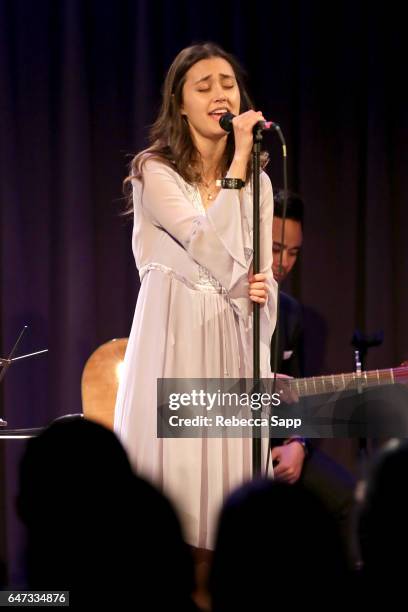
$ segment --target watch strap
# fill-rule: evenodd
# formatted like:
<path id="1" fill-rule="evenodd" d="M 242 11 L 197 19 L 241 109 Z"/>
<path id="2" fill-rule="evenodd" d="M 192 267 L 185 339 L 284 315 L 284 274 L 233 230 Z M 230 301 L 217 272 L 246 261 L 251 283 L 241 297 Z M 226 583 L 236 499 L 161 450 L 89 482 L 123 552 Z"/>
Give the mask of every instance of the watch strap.
<path id="1" fill-rule="evenodd" d="M 244 187 L 245 185 L 245 181 L 241 179 L 237 178 L 223 178 L 216 181 L 216 185 L 222 187 L 220 188 L 229 189 L 240 189 Z"/>

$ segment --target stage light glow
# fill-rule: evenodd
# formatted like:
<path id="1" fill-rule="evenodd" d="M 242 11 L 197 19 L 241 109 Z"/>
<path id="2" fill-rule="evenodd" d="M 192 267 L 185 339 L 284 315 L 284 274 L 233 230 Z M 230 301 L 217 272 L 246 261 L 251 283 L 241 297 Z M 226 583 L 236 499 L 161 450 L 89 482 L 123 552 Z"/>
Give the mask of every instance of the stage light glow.
<path id="1" fill-rule="evenodd" d="M 123 367 L 124 363 L 123 360 L 120 360 L 116 366 L 116 375 L 118 382 L 120 381 L 123 373 Z"/>

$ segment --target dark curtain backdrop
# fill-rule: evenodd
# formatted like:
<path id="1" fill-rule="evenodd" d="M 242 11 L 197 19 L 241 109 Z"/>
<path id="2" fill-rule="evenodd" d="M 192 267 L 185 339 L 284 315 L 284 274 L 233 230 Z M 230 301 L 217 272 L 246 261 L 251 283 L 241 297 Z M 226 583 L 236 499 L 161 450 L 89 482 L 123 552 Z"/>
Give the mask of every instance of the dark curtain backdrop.
<path id="1" fill-rule="evenodd" d="M 302 194 L 306 205 L 305 245 L 288 289 L 306 305 L 308 373 L 348 371 L 352 368 L 351 336 L 356 327 L 368 333 L 384 329 L 384 345 L 371 350 L 366 364 L 370 368 L 395 366 L 408 355 L 408 296 L 407 117 L 405 23 L 394 2 L 367 5 L 355 0 L 332 4 L 303 1 L 208 2 L 129 0 L 0 0 L 0 63 L 1 353 L 6 355 L 23 325 L 29 325 L 19 353 L 49 347 L 49 354 L 12 366 L 1 388 L 3 411 L 11 427 L 41 426 L 60 415 L 81 411 L 80 382 L 84 362 L 96 347 L 112 338 L 128 336 L 139 286 L 131 251 L 131 225 L 118 216 L 123 206 L 121 187 L 130 155 L 145 146 L 148 125 L 153 122 L 158 109 L 162 81 L 169 64 L 180 49 L 195 41 L 214 40 L 238 56 L 246 68 L 256 108 L 280 124 L 288 143 L 290 187 Z M 11 580 L 18 582 L 22 535 L 13 511 L 16 488 L 16 467 L 24 442 L 2 442 L 7 471 L 8 542 Z M 280 147 L 276 137 L 268 136 L 264 141 L 272 156 L 268 171 L 276 188 L 282 186 Z"/>

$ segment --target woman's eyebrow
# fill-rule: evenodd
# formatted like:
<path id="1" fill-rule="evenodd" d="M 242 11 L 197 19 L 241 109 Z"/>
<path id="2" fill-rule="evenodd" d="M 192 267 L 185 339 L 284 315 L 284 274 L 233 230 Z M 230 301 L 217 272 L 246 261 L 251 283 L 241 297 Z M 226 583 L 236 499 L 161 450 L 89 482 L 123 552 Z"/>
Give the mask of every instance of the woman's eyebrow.
<path id="1" fill-rule="evenodd" d="M 208 81 L 212 76 L 212 74 L 210 74 L 206 76 L 199 79 L 200 80 L 195 81 L 194 85 L 204 81 Z M 232 75 L 228 74 L 219 73 L 219 76 L 224 79 L 232 79 L 236 78 Z"/>

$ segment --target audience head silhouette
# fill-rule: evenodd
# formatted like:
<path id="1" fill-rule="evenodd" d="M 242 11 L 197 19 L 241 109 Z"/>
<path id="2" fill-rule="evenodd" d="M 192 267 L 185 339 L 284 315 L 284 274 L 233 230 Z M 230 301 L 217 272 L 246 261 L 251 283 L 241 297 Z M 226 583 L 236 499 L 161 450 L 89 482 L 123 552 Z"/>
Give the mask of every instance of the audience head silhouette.
<path id="1" fill-rule="evenodd" d="M 149 484 L 133 473 L 126 454 L 114 433 L 98 424 L 79 418 L 57 420 L 37 437 L 29 441 L 20 466 L 20 490 L 18 498 L 19 515 L 27 527 L 27 570 L 29 587 L 33 589 L 59 589 L 70 590 L 72 603 L 101 602 L 128 603 L 147 595 L 153 604 L 162 605 L 164 601 L 189 610 L 190 594 L 193 589 L 193 571 L 189 554 L 183 542 L 179 523 L 169 502 Z M 157 588 L 159 574 L 161 588 Z"/>
<path id="2" fill-rule="evenodd" d="M 406 476 L 408 472 L 408 443 L 392 440 L 377 457 L 373 465 L 367 484 L 359 515 L 359 535 L 361 552 L 366 580 L 366 584 L 374 593 L 383 588 L 390 594 L 399 588 L 405 589 L 406 564 L 403 560 L 408 546 L 408 531 L 407 527 L 408 505 L 408 496 L 405 488 Z"/>
<path id="3" fill-rule="evenodd" d="M 221 514 L 211 579 L 211 588 L 215 612 L 228 609 L 234 610 L 269 609 L 273 602 L 303 600 L 306 592 L 300 587 L 317 583 L 328 587 L 345 577 L 347 572 L 345 559 L 336 528 L 330 516 L 317 498 L 299 485 L 293 486 L 265 479 L 248 483 L 234 492 L 227 501 Z"/>

